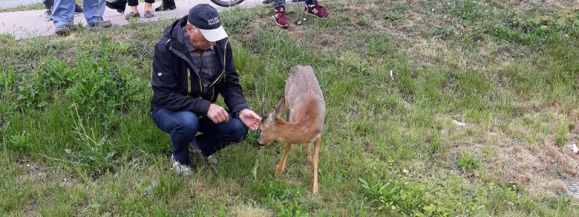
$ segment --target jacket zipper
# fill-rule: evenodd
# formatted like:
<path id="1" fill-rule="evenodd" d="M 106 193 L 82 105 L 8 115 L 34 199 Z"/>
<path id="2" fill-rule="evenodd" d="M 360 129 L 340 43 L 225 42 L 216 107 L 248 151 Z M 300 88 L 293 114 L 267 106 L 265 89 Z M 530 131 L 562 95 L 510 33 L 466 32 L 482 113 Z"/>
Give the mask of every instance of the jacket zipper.
<path id="1" fill-rule="evenodd" d="M 209 89 L 211 87 L 220 80 L 223 75 L 224 75 L 226 67 L 226 55 L 228 43 L 228 41 L 225 42 L 224 50 L 225 54 L 224 52 L 222 66 L 223 69 L 220 75 L 214 80 L 212 84 L 209 85 Z"/>
<path id="2" fill-rule="evenodd" d="M 194 66 L 183 54 L 175 49 L 171 46 L 169 46 L 169 50 L 170 50 L 178 56 L 183 59 L 188 63 L 190 67 Z M 203 86 L 201 84 L 201 79 L 200 75 L 196 72 L 195 74 L 197 75 L 199 82 L 200 86 L 200 92 L 203 93 Z M 190 79 L 189 82 L 188 80 L 189 84 L 190 84 Z M 189 67 L 188 70 L 190 70 Z M 190 86 L 191 88 L 191 85 Z"/>
<path id="3" fill-rule="evenodd" d="M 192 90 L 191 77 L 191 73 L 190 68 L 187 68 L 187 85 L 188 83 L 187 92 L 190 97 L 191 95 Z"/>
<path id="4" fill-rule="evenodd" d="M 228 44 L 228 41 L 225 42 L 224 50 L 222 66 L 223 69 L 219 76 L 207 87 L 209 88 L 211 87 L 219 81 L 224 74 L 226 69 L 226 64 L 225 66 L 227 56 L 226 52 Z M 169 49 L 174 53 L 189 63 L 190 66 L 194 66 L 182 53 L 176 50 L 171 46 L 169 46 Z M 191 87 L 190 70 L 188 67 L 188 93 L 191 97 Z M 203 88 L 200 75 L 197 72 L 196 74 L 198 78 L 201 94 L 203 94 Z M 214 94 L 215 93 L 211 94 L 214 95 Z"/>

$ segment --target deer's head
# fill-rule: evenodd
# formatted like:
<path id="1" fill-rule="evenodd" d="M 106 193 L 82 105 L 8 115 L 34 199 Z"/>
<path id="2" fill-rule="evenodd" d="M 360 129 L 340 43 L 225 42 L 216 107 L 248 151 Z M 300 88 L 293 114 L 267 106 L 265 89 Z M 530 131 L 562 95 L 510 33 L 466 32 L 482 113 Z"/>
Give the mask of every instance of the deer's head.
<path id="1" fill-rule="evenodd" d="M 274 141 L 276 137 L 275 128 L 276 128 L 277 110 L 275 107 L 267 116 L 267 118 L 263 119 L 259 129 L 260 133 L 259 137 L 257 141 L 259 146 L 266 146 L 270 144 Z"/>

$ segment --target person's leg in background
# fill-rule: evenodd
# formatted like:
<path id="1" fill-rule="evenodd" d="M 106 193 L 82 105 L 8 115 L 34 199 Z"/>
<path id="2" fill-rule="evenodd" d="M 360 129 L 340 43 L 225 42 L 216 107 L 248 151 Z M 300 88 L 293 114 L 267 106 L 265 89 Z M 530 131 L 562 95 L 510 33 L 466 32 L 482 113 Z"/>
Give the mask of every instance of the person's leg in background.
<path id="1" fill-rule="evenodd" d="M 53 0 L 43 0 L 43 2 L 45 9 L 43 12 L 43 14 L 44 20 L 48 21 L 52 20 L 52 9 L 54 2 Z"/>
<path id="2" fill-rule="evenodd" d="M 275 0 L 273 1 L 274 13 L 273 18 L 276 24 L 281 27 L 284 28 L 288 28 L 289 25 L 285 10 L 285 0 Z"/>
<path id="3" fill-rule="evenodd" d="M 105 2 L 106 6 L 117 11 L 119 13 L 123 14 L 125 10 L 127 4 L 127 0 L 110 0 Z"/>
<path id="4" fill-rule="evenodd" d="M 70 27 L 73 23 L 74 16 L 75 0 L 55 0 L 54 2 L 52 14 L 53 21 L 55 28 L 55 33 L 60 36 L 65 36 L 70 34 Z"/>
<path id="5" fill-rule="evenodd" d="M 104 11 L 105 10 L 101 9 L 105 7 L 105 0 L 84 0 L 83 3 L 83 13 L 87 22 L 88 26 L 93 27 L 99 27 L 104 28 L 109 27 L 112 25 L 110 21 L 105 21 L 103 20 L 101 12 L 104 13 Z"/>
<path id="6" fill-rule="evenodd" d="M 125 19 L 135 18 L 139 18 L 140 16 L 140 14 L 138 10 L 138 4 L 139 4 L 138 0 L 128 0 L 128 4 L 130 11 L 125 15 Z"/>
<path id="7" fill-rule="evenodd" d="M 162 0 L 162 4 L 159 7 L 155 8 L 155 12 L 164 11 L 172 10 L 176 9 L 176 5 L 174 0 Z"/>
<path id="8" fill-rule="evenodd" d="M 324 18 L 328 16 L 329 16 L 329 14 L 325 8 L 323 6 L 319 5 L 317 0 L 306 0 L 305 2 L 306 4 L 305 9 L 306 13 L 317 17 L 320 18 Z"/>
<path id="9" fill-rule="evenodd" d="M 150 18 L 154 17 L 153 8 L 153 3 L 156 1 L 154 0 L 145 0 L 144 11 L 144 18 Z"/>
<path id="10" fill-rule="evenodd" d="M 106 7 L 105 6 L 106 1 L 104 0 L 99 0 L 99 6 L 97 11 L 97 15 L 101 17 L 103 17 L 105 10 Z"/>
<path id="11" fill-rule="evenodd" d="M 136 18 L 140 17 L 140 14 L 138 10 L 138 0 L 128 0 L 128 4 L 131 10 L 132 11 L 124 16 L 127 20 L 131 18 Z M 150 18 L 154 17 L 153 8 L 153 6 L 154 0 L 145 0 L 144 11 L 144 18 Z"/>

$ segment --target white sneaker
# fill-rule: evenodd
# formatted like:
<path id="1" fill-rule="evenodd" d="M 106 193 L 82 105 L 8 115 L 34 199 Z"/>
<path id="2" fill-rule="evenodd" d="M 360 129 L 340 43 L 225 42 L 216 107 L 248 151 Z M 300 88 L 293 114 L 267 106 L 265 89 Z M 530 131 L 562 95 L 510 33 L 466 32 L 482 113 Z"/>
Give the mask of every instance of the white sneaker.
<path id="1" fill-rule="evenodd" d="M 172 154 L 171 159 L 173 167 L 173 168 L 177 174 L 186 176 L 191 175 L 191 168 L 188 166 L 182 164 L 175 160 L 173 155 Z"/>
<path id="2" fill-rule="evenodd" d="M 196 144 L 198 143 L 192 142 L 194 143 L 190 143 L 190 152 L 195 153 L 201 153 L 201 151 L 198 145 Z"/>
<path id="3" fill-rule="evenodd" d="M 48 9 L 47 9 L 42 13 L 44 14 L 42 14 L 45 21 L 51 21 L 52 19 L 52 10 Z"/>
<path id="4" fill-rule="evenodd" d="M 207 163 L 211 166 L 216 166 L 218 165 L 218 161 L 217 160 L 213 155 L 210 155 L 205 157 L 204 155 L 204 158 Z"/>
<path id="5" fill-rule="evenodd" d="M 200 153 L 202 156 L 208 167 L 209 168 L 215 172 L 219 171 L 218 170 L 218 162 L 216 158 L 212 155 L 206 156 L 204 156 Z"/>

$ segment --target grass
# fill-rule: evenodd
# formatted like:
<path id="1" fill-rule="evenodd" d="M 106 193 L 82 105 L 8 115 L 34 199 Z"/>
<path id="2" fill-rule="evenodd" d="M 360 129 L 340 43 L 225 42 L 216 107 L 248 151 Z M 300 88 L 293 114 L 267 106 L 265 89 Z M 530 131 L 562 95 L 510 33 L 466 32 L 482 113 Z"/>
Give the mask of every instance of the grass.
<path id="1" fill-rule="evenodd" d="M 7 35 L 0 40 L 0 167 L 5 168 L 0 176 L 0 216 L 54 215 L 241 216 L 526 216 L 578 216 L 579 204 L 565 192 L 564 180 L 577 179 L 578 160 L 564 146 L 577 142 L 579 60 L 577 16 L 571 3 L 548 3 L 458 0 L 447 2 L 419 1 L 348 1 L 326 4 L 333 15 L 324 20 L 310 20 L 284 31 L 271 24 L 270 8 L 236 9 L 223 13 L 223 21 L 233 41 L 236 64 L 248 102 L 259 112 L 262 104 L 269 109 L 281 95 L 287 71 L 295 64 L 313 65 L 326 99 L 327 117 L 320 158 L 320 194 L 311 195 L 313 175 L 305 159 L 305 150 L 298 146 L 290 153 L 286 170 L 279 178 L 272 176 L 282 148 L 279 144 L 262 150 L 252 148 L 258 135 L 252 132 L 245 141 L 218 152 L 219 166 L 215 173 L 195 157 L 194 177 L 175 176 L 169 165 L 170 148 L 168 136 L 156 128 L 149 115 L 150 79 L 152 49 L 169 21 L 113 28 L 96 32 L 80 27 L 67 38 L 51 37 L 17 41 Z M 297 20 L 302 13 L 293 12 L 289 20 Z M 300 6 L 289 6 L 288 11 L 300 11 Z M 453 125 L 454 120 L 467 124 L 463 126 Z"/>
<path id="2" fill-rule="evenodd" d="M 23 5 L 19 5 L 15 7 L 7 8 L 0 8 L 0 13 L 8 12 L 27 11 L 34 10 L 38 10 L 45 9 L 44 5 L 41 1 L 40 3 L 36 3 Z"/>

